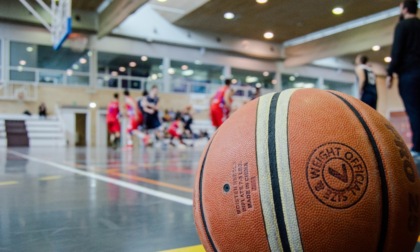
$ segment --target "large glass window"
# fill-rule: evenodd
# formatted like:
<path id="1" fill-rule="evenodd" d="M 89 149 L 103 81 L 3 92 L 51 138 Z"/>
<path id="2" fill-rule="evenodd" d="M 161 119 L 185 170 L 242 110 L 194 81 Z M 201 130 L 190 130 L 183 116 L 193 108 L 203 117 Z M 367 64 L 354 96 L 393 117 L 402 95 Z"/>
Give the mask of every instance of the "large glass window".
<path id="1" fill-rule="evenodd" d="M 147 86 L 157 84 L 159 87 L 162 83 L 162 59 L 152 58 L 145 56 L 126 55 L 113 53 L 98 52 L 98 85 L 103 87 L 139 89 L 144 89 L 151 88 Z"/>
<path id="2" fill-rule="evenodd" d="M 232 68 L 231 71 L 233 84 L 235 84 L 241 86 L 251 86 L 255 87 L 258 83 L 260 84 L 262 88 L 269 89 L 273 89 L 276 84 L 275 76 L 275 72 L 263 71 L 264 72 L 258 71 L 253 71 L 235 68 Z"/>
<path id="3" fill-rule="evenodd" d="M 325 80 L 323 89 L 339 91 L 350 95 L 353 95 L 353 91 L 354 85 L 353 83 L 339 82 L 337 81 Z"/>
<path id="4" fill-rule="evenodd" d="M 193 63 L 189 62 L 177 61 L 171 61 L 170 66 L 168 72 L 171 76 L 171 83 L 172 91 L 177 92 L 209 93 L 212 89 L 212 86 L 219 85 L 222 83 L 223 75 L 223 66 L 212 65 L 204 64 L 198 61 Z"/>
<path id="5" fill-rule="evenodd" d="M 70 48 L 64 48 L 64 47 L 57 51 L 53 50 L 52 46 L 48 46 L 17 42 L 11 42 L 10 47 L 10 80 L 14 81 L 33 82 L 56 84 L 66 84 L 89 85 L 89 64 L 91 53 L 87 50 L 74 50 Z"/>
<path id="6" fill-rule="evenodd" d="M 281 75 L 282 83 L 282 90 L 288 89 L 291 88 L 315 88 L 316 86 L 317 80 L 318 79 L 309 77 L 301 76 L 297 74 L 292 75 L 288 74 L 283 74 Z"/>

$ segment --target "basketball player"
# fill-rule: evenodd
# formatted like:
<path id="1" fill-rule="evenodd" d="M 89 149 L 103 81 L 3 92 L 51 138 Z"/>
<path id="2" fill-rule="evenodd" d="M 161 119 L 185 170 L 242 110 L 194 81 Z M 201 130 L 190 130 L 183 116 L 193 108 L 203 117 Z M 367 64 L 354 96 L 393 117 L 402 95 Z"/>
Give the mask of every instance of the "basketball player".
<path id="1" fill-rule="evenodd" d="M 161 124 L 158 113 L 159 113 L 158 108 L 159 99 L 158 94 L 158 88 L 155 84 L 149 92 L 149 93 L 143 104 L 144 115 L 145 125 L 146 132 L 150 134 L 152 136 L 154 132 L 154 134 L 158 139 L 162 139 L 163 138 L 160 131 L 161 125 Z M 150 139 L 153 140 L 153 137 Z"/>
<path id="2" fill-rule="evenodd" d="M 192 145 L 187 145 L 183 140 L 183 132 L 185 128 L 184 127 L 182 119 L 182 114 L 179 112 L 177 112 L 175 118 L 175 119 L 170 125 L 168 131 L 169 136 L 170 134 L 170 144 L 171 146 L 175 146 L 174 142 L 173 144 L 173 139 L 175 138 L 179 139 L 179 142 L 184 145 L 187 146 L 191 146 L 192 148 Z"/>
<path id="3" fill-rule="evenodd" d="M 401 20 L 396 27 L 394 37 L 394 42 L 392 48 L 392 61 L 388 68 L 387 86 L 391 89 L 392 85 L 393 75 L 398 73 L 399 85 L 399 92 L 404 104 L 411 125 L 413 146 L 411 154 L 415 157 L 420 157 L 420 101 L 419 97 L 420 91 L 420 21 L 417 16 L 418 6 L 418 2 L 414 0 L 406 0 L 400 5 L 401 9 Z"/>
<path id="4" fill-rule="evenodd" d="M 111 144 L 113 148 L 117 148 L 119 144 L 120 138 L 120 123 L 118 118 L 119 114 L 119 94 L 115 92 L 113 96 L 115 98 L 108 104 L 107 111 L 107 117 L 106 115 L 108 130 L 110 137 Z"/>
<path id="5" fill-rule="evenodd" d="M 129 134 L 127 144 L 128 148 L 133 146 L 132 135 L 135 134 L 139 136 L 139 138 L 142 138 L 142 134 L 139 132 L 138 128 L 142 123 L 143 117 L 139 109 L 138 108 L 136 101 L 131 97 L 129 92 L 130 91 L 126 90 L 124 91 L 125 101 L 126 115 L 128 116 L 129 120 L 128 126 L 127 127 L 127 131 Z"/>
<path id="6" fill-rule="evenodd" d="M 370 66 L 367 65 L 368 61 L 368 57 L 363 55 L 358 55 L 355 60 L 355 72 L 359 87 L 359 93 L 362 101 L 376 110 L 377 102 L 377 94 L 376 81 L 376 77 L 372 70 Z"/>
<path id="7" fill-rule="evenodd" d="M 233 101 L 232 95 L 233 97 L 233 90 L 230 88 L 231 82 L 230 78 L 225 80 L 225 85 L 218 90 L 215 95 L 211 98 L 210 103 L 210 116 L 212 120 L 213 125 L 217 129 L 221 126 L 223 122 L 227 119 L 231 110 L 231 106 Z"/>

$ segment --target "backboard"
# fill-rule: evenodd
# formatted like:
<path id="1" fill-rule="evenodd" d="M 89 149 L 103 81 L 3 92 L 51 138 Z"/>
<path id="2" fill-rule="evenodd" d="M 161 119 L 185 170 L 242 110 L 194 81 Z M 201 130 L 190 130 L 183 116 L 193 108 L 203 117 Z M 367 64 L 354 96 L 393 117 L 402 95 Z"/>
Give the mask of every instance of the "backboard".
<path id="1" fill-rule="evenodd" d="M 62 45 L 67 38 L 70 34 L 72 30 L 71 8 L 72 4 L 72 0 L 51 0 L 51 8 L 42 0 L 36 0 L 40 7 L 42 7 L 49 16 L 51 21 L 49 22 L 34 8 L 29 4 L 27 0 L 19 0 L 52 34 L 52 38 L 53 46 L 54 50 L 59 50 Z"/>

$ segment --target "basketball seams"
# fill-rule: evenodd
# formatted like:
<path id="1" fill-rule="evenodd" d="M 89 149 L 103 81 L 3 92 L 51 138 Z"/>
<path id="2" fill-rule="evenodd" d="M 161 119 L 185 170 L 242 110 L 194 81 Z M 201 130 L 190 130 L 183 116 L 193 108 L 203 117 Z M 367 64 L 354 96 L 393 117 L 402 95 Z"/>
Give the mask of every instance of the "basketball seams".
<path id="1" fill-rule="evenodd" d="M 261 177 L 262 177 L 260 173 L 263 168 L 262 167 L 267 167 L 264 165 L 262 165 L 260 171 L 260 163 L 263 163 L 265 159 L 266 160 L 265 156 L 260 162 L 258 153 L 260 149 L 264 149 L 263 153 L 268 153 L 267 145 L 265 144 L 259 148 L 259 141 L 258 143 L 259 136 L 259 132 L 264 132 L 260 130 L 257 130 L 262 126 L 259 126 L 259 122 L 262 122 L 264 118 L 259 118 L 259 115 L 263 114 L 259 112 L 260 107 L 265 107 L 260 104 L 263 103 L 265 99 L 260 97 L 258 101 L 256 109 L 257 113 L 256 114 L 255 135 L 255 143 L 257 172 L 258 176 L 258 181 L 259 189 L 260 187 L 261 189 L 260 181 Z M 266 236 L 269 246 L 270 248 L 269 235 L 269 234 L 267 230 L 267 226 L 265 221 L 265 217 L 263 207 L 262 198 L 263 196 L 260 189 L 258 192 L 260 201 L 260 210 L 263 217 L 263 223 Z M 266 179 L 263 184 L 267 184 L 267 180 Z M 265 137 L 263 137 L 259 139 L 268 139 Z M 264 128 L 266 127 L 261 127 Z"/>
<path id="2" fill-rule="evenodd" d="M 205 217 L 204 211 L 204 207 L 202 197 L 202 188 L 204 169 L 206 161 L 211 145 L 217 134 L 217 130 L 209 143 L 205 156 L 203 158 L 202 166 L 200 171 L 199 184 L 199 200 L 201 220 L 203 224 L 206 235 L 206 238 L 209 243 L 214 251 L 217 252 L 217 250 L 209 232 Z"/>
<path id="3" fill-rule="evenodd" d="M 292 96 L 297 89 L 289 89 L 282 92 L 278 104 L 276 122 L 278 124 L 276 128 L 278 135 L 276 143 L 278 148 L 278 154 L 277 158 L 279 173 L 279 180 L 281 187 L 283 211 L 283 215 L 285 220 L 285 225 L 287 232 L 291 251 L 301 251 L 303 250 L 295 203 L 292 179 L 291 168 L 290 170 L 289 141 L 288 127 L 289 109 L 290 101 Z"/>
<path id="4" fill-rule="evenodd" d="M 378 244 L 377 251 L 383 251 L 385 246 L 388 231 L 389 211 L 389 202 L 388 198 L 389 194 L 388 185 L 386 174 L 382 157 L 382 152 L 376 142 L 375 138 L 372 133 L 368 124 L 361 114 L 348 100 L 341 96 L 332 92 L 328 92 L 335 96 L 345 103 L 355 115 L 358 119 L 362 125 L 368 137 L 374 152 L 378 164 L 378 168 L 381 182 L 382 209 L 381 225 L 379 240 Z"/>
<path id="5" fill-rule="evenodd" d="M 276 142 L 276 136 L 277 134 L 276 129 L 277 107 L 280 94 L 276 93 L 273 97 L 270 104 L 270 108 L 268 126 L 268 140 L 269 160 L 271 176 L 271 180 L 273 193 L 274 207 L 276 216 L 277 224 L 278 229 L 280 233 L 280 238 L 283 248 L 286 252 L 290 251 L 290 246 L 286 227 L 284 211 L 282 201 L 282 190 L 280 182 L 279 170 L 279 166 L 277 158 L 280 150 L 277 150 Z"/>
<path id="6" fill-rule="evenodd" d="M 257 151 L 258 173 L 260 193 L 261 194 L 260 198 L 263 216 L 267 235 L 271 251 L 283 251 L 281 243 L 279 230 L 277 226 L 277 221 L 275 211 L 275 206 L 272 191 L 271 175 L 270 171 L 268 140 L 269 139 L 268 135 L 269 107 L 274 94 L 274 93 L 260 98 L 258 106 L 257 121 L 257 137 L 256 135 Z"/>

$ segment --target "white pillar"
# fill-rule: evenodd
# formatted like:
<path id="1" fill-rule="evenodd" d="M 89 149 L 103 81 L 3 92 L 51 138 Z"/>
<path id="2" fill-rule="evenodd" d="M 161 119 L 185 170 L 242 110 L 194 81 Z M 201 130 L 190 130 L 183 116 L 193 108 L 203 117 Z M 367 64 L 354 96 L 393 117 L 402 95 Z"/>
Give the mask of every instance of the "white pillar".
<path id="1" fill-rule="evenodd" d="M 316 88 L 321 89 L 325 88 L 324 87 L 324 79 L 323 77 L 319 77 L 316 84 Z"/>
<path id="2" fill-rule="evenodd" d="M 171 76 L 168 72 L 168 70 L 170 67 L 170 59 L 166 57 L 164 57 L 162 63 L 163 84 L 163 92 L 167 93 L 171 92 Z"/>
<path id="3" fill-rule="evenodd" d="M 89 79 L 90 87 L 95 89 L 96 87 L 97 89 L 98 81 L 98 52 L 95 50 L 90 50 L 91 54 L 91 55 L 89 58 Z"/>

